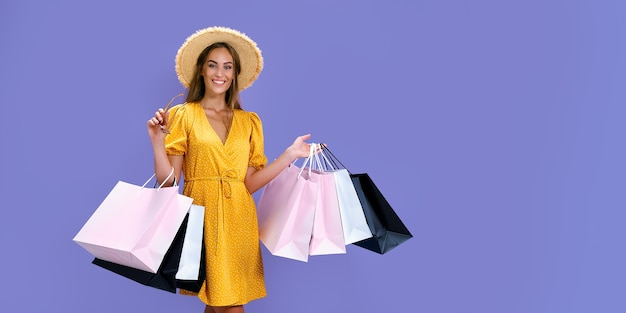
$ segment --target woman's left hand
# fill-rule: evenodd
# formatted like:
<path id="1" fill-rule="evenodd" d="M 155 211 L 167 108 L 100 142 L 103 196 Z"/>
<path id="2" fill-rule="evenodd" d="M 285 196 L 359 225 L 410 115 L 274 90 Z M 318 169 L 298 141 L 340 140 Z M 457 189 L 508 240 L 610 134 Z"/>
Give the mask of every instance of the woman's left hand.
<path id="1" fill-rule="evenodd" d="M 286 151 L 290 157 L 292 162 L 299 158 L 303 158 L 308 157 L 311 149 L 311 145 L 305 141 L 311 138 L 311 134 L 307 134 L 298 137 L 295 139 L 291 146 L 288 147 Z"/>

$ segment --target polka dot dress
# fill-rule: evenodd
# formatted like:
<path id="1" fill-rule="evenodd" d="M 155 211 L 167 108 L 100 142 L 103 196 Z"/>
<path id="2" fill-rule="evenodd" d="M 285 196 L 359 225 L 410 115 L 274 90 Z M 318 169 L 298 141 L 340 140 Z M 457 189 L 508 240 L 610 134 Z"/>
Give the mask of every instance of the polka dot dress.
<path id="1" fill-rule="evenodd" d="M 258 234 L 258 227 L 255 202 L 243 183 L 248 167 L 261 168 L 268 162 L 263 149 L 262 124 L 257 114 L 241 110 L 235 110 L 230 131 L 224 144 L 211 126 L 201 106 L 197 103 L 189 103 L 171 108 L 169 126 L 171 133 L 166 136 L 166 150 L 169 155 L 183 155 L 184 194 L 194 199 L 194 203 L 205 207 L 205 220 L 204 230 L 206 254 L 206 281 L 197 295 L 201 301 L 208 305 L 215 306 L 242 305 L 266 295 L 262 260 Z M 197 294 L 181 289 L 182 294 L 193 295 Z"/>

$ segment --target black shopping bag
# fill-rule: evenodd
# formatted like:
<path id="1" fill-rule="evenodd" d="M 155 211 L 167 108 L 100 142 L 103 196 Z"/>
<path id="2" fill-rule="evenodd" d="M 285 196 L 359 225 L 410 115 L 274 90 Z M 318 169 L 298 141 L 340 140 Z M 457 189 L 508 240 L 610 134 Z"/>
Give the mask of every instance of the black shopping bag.
<path id="1" fill-rule="evenodd" d="M 180 227 L 170 247 L 167 252 L 161 265 L 156 273 L 149 272 L 110 262 L 95 258 L 92 263 L 103 268 L 132 280 L 141 284 L 169 292 L 176 293 L 176 289 L 179 288 L 195 292 L 199 291 L 205 279 L 206 275 L 205 267 L 204 246 L 202 248 L 202 254 L 198 279 L 194 281 L 182 280 L 178 280 L 175 278 L 182 252 L 183 244 L 189 216 L 189 212 Z"/>
<path id="2" fill-rule="evenodd" d="M 350 174 L 353 183 L 365 214 L 367 223 L 374 237 L 353 243 L 355 245 L 382 254 L 387 252 L 413 237 L 409 231 L 384 197 L 367 173 Z"/>

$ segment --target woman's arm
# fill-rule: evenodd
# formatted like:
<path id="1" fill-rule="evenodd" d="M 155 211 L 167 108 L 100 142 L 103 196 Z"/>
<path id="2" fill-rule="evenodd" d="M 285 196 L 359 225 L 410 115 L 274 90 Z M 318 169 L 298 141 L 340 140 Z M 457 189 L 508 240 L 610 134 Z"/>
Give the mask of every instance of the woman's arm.
<path id="1" fill-rule="evenodd" d="M 264 186 L 277 176 L 280 172 L 298 158 L 308 157 L 310 152 L 310 144 L 304 142 L 312 136 L 308 134 L 296 138 L 294 142 L 275 160 L 263 168 L 258 170 L 253 167 L 248 168 L 245 179 L 245 184 L 248 190 L 252 194 Z"/>
<path id="2" fill-rule="evenodd" d="M 174 175 L 167 180 L 164 184 L 164 186 L 173 186 L 174 180 L 179 183 L 182 170 L 183 156 L 175 155 L 166 155 L 165 140 L 166 133 L 163 131 L 161 126 L 167 124 L 166 122 L 169 112 L 165 113 L 163 109 L 159 109 L 151 119 L 147 123 L 148 131 L 152 144 L 154 156 L 154 169 L 158 184 L 160 185 L 168 176 L 171 172 L 172 168 L 174 168 Z"/>

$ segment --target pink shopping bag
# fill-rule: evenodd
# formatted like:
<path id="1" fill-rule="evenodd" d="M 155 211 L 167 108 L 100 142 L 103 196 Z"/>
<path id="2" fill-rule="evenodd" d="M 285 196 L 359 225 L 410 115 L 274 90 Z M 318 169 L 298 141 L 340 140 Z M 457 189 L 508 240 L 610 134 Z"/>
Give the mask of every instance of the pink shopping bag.
<path id="1" fill-rule="evenodd" d="M 345 243 L 338 199 L 334 176 L 332 172 L 325 172 L 320 169 L 311 171 L 311 176 L 317 181 L 319 185 L 312 232 L 309 250 L 310 255 L 341 254 L 346 253 Z"/>
<path id="2" fill-rule="evenodd" d="M 308 261 L 309 244 L 311 236 L 314 215 L 317 198 L 317 182 L 310 179 L 300 174 L 301 169 L 292 164 L 281 173 L 265 187 L 257 205 L 260 239 L 269 251 L 274 255 L 301 261 Z"/>
<path id="3" fill-rule="evenodd" d="M 301 169 L 292 164 L 285 169 L 269 183 L 265 186 L 257 206 L 260 240 L 270 252 L 274 255 L 301 261 L 308 262 L 309 248 L 317 199 L 318 182 L 303 169 L 310 160 L 314 150 L 312 145 L 310 156 L 305 161 Z"/>
<path id="4" fill-rule="evenodd" d="M 143 186 L 139 186 L 120 181 L 115 186 L 73 239 L 77 243 L 98 259 L 150 272 L 156 273 L 166 253 L 192 204 L 193 199 L 179 194 L 177 186 L 161 188 L 146 188 L 147 181 Z"/>

